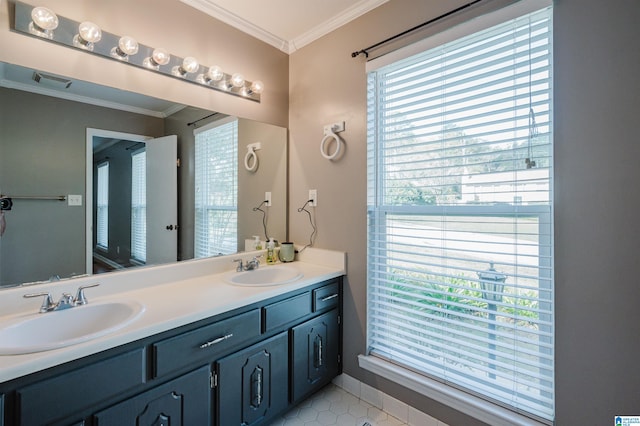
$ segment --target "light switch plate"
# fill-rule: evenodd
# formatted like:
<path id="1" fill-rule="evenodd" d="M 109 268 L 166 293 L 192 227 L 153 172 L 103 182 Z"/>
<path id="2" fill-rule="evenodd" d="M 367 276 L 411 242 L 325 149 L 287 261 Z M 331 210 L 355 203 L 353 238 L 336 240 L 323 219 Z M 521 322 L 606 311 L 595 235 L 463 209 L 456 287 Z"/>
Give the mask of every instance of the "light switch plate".
<path id="1" fill-rule="evenodd" d="M 67 198 L 68 202 L 68 206 L 82 206 L 82 195 L 68 195 Z"/>

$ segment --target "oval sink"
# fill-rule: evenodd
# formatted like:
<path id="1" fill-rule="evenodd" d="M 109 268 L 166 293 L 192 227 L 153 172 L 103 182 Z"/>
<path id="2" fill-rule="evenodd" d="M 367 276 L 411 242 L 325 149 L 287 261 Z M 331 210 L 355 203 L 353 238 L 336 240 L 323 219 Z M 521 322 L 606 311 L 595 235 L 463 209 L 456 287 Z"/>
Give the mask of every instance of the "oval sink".
<path id="1" fill-rule="evenodd" d="M 228 282 L 235 285 L 246 286 L 267 286 L 284 284 L 293 282 L 303 277 L 303 274 L 295 267 L 288 265 L 274 265 L 276 266 L 267 265 L 254 270 L 241 272 L 236 272 L 229 274 L 225 277 Z"/>
<path id="2" fill-rule="evenodd" d="M 124 302 L 92 303 L 63 310 L 40 314 L 36 313 L 6 322 L 0 323 L 0 355 L 12 355 L 32 353 L 65 347 L 87 341 L 107 334 L 122 328 L 136 320 L 144 311 L 144 306 L 137 302 Z"/>

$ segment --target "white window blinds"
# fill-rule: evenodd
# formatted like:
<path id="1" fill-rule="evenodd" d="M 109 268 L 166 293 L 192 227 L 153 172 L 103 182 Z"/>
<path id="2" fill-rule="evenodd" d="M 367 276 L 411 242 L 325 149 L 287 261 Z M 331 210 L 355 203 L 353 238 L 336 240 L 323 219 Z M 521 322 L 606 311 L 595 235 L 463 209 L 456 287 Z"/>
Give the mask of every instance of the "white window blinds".
<path id="1" fill-rule="evenodd" d="M 236 118 L 229 118 L 195 130 L 195 258 L 229 254 L 237 252 L 237 185 L 238 175 L 237 166 L 238 162 L 237 145 L 238 123 Z"/>
<path id="2" fill-rule="evenodd" d="M 368 339 L 369 353 L 535 418 L 551 420 L 554 414 L 552 182 L 552 89 L 551 12 L 550 8 L 481 31 L 368 73 Z"/>
<path id="3" fill-rule="evenodd" d="M 97 209 L 96 242 L 97 246 L 104 249 L 108 249 L 108 218 L 109 196 L 109 164 L 107 161 L 97 165 Z"/>
<path id="4" fill-rule="evenodd" d="M 131 258 L 139 262 L 146 262 L 146 166 L 146 151 L 140 150 L 133 153 L 131 157 L 132 177 L 131 208 Z"/>

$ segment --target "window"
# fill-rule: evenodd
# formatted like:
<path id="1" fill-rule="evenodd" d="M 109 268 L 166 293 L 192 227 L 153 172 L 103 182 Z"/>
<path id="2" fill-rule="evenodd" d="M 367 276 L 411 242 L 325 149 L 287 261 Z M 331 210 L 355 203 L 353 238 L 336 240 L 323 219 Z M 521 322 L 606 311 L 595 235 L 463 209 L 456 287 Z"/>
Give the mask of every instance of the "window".
<path id="1" fill-rule="evenodd" d="M 97 165 L 97 216 L 96 239 L 96 243 L 99 248 L 108 249 L 108 221 L 109 199 L 109 162 L 104 162 Z"/>
<path id="2" fill-rule="evenodd" d="M 143 149 L 134 152 L 131 156 L 131 169 L 132 181 L 131 204 L 131 256 L 133 260 L 142 263 L 146 262 L 146 163 L 146 151 Z"/>
<path id="3" fill-rule="evenodd" d="M 238 142 L 238 123 L 236 118 L 228 118 L 203 127 L 194 131 L 195 135 L 195 254 L 196 258 L 235 253 L 237 249 L 237 192 L 238 172 L 237 168 L 238 160 L 237 148 Z"/>
<path id="4" fill-rule="evenodd" d="M 552 182 L 552 97 L 551 7 L 471 34 L 368 73 L 368 354 L 540 420 L 552 421 L 554 412 Z"/>

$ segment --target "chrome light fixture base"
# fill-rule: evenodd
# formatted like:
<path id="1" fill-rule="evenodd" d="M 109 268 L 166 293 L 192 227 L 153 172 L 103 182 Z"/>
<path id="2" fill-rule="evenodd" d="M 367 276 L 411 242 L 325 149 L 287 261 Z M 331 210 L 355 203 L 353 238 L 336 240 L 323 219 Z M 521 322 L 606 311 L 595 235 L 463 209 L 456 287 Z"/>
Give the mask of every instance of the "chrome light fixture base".
<path id="1" fill-rule="evenodd" d="M 182 68 L 185 59 L 172 54 L 168 56 L 167 61 L 160 63 L 154 60 L 154 51 L 162 50 L 138 43 L 137 53 L 124 56 L 117 51 L 121 36 L 102 30 L 100 40 L 90 43 L 91 50 L 85 43 L 79 46 L 78 35 L 79 22 L 57 15 L 58 24 L 56 28 L 51 30 L 41 28 L 34 24 L 31 15 L 34 6 L 15 1 L 14 25 L 13 30 L 22 34 L 63 45 L 72 49 L 79 50 L 140 68 L 203 87 L 257 102 L 261 101 L 261 92 L 251 90 L 253 82 L 245 81 L 241 87 L 229 87 L 217 84 L 211 84 L 211 79 L 205 79 L 202 75 L 207 73 L 209 67 L 199 64 L 197 70 L 184 73 L 174 73 L 174 70 Z M 222 73 L 221 81 L 232 81 L 232 74 Z"/>

